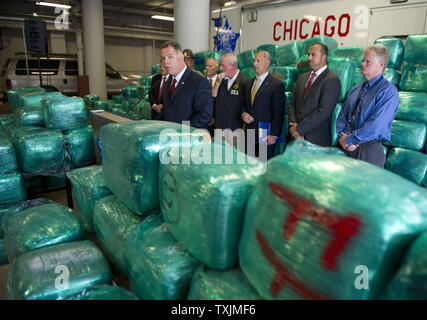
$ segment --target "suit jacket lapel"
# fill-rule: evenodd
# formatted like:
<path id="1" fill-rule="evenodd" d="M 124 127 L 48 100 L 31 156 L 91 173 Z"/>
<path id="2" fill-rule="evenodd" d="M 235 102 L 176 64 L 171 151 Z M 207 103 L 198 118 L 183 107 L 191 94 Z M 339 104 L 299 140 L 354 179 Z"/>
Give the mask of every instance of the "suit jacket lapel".
<path id="1" fill-rule="evenodd" d="M 329 71 L 329 69 L 327 68 L 318 76 L 312 84 L 308 91 L 307 92 L 303 99 L 303 103 L 307 97 L 313 90 L 317 90 L 317 88 L 325 76 L 326 78 L 326 76 Z M 308 80 L 309 76 L 310 78 L 311 73 L 309 73 L 307 80 L 303 83 L 305 84 Z M 304 87 L 303 90 L 304 92 Z"/>
<path id="2" fill-rule="evenodd" d="M 259 97 L 260 93 L 261 92 L 266 89 L 269 85 L 271 79 L 271 75 L 269 73 L 264 80 L 261 85 L 256 92 L 253 103 L 253 107 L 254 106 L 256 102 L 258 97 Z M 254 80 L 255 82 L 255 79 Z"/>
<path id="3" fill-rule="evenodd" d="M 179 82 L 177 82 L 176 87 L 171 98 L 171 101 L 172 103 L 181 90 L 185 83 L 185 81 L 188 77 L 191 71 L 188 67 L 187 68 L 184 73 Z"/>

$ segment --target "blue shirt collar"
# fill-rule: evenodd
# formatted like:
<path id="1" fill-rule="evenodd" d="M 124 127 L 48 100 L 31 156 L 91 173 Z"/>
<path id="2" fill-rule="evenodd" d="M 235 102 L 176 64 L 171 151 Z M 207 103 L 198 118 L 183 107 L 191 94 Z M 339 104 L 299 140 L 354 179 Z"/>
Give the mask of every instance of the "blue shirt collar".
<path id="1" fill-rule="evenodd" d="M 365 79 L 365 81 L 367 85 L 366 84 L 366 89 L 368 89 L 372 87 L 381 77 L 382 79 L 382 74 L 381 74 L 377 76 L 376 77 L 371 79 L 372 80 L 366 81 Z"/>

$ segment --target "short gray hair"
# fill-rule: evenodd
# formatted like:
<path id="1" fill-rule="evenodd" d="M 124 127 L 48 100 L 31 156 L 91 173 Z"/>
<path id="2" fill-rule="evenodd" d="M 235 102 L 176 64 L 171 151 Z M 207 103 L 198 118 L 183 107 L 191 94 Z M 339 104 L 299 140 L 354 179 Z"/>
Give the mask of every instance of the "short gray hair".
<path id="1" fill-rule="evenodd" d="M 222 56 L 221 59 L 224 59 L 230 64 L 237 68 L 238 66 L 238 59 L 236 55 L 229 53 Z"/>
<path id="2" fill-rule="evenodd" d="M 373 44 L 375 45 L 367 46 L 364 50 L 364 54 L 366 54 L 368 52 L 372 51 L 376 53 L 376 56 L 379 61 L 384 63 L 384 68 L 386 68 L 387 67 L 390 55 L 389 49 L 384 45 L 382 44 Z"/>
<path id="3" fill-rule="evenodd" d="M 216 59 L 214 58 L 210 58 L 212 57 L 208 58 L 207 57 L 205 64 L 210 60 L 213 60 L 215 63 L 216 67 L 218 67 L 218 63 Z"/>
<path id="4" fill-rule="evenodd" d="M 182 54 L 183 53 L 181 45 L 178 42 L 174 41 L 167 41 L 162 44 L 160 48 L 162 49 L 169 48 L 167 47 L 171 46 L 175 49 L 178 54 Z"/>
<path id="5" fill-rule="evenodd" d="M 265 59 L 271 62 L 271 56 L 269 52 L 264 50 L 260 50 L 256 52 L 256 54 L 261 53 L 263 54 Z"/>

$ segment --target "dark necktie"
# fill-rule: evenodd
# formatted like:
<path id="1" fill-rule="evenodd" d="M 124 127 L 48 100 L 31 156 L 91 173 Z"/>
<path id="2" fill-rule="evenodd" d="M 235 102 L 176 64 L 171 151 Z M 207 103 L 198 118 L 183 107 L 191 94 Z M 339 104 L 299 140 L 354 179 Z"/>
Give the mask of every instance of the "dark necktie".
<path id="1" fill-rule="evenodd" d="M 311 86 L 314 79 L 316 75 L 316 73 L 312 72 L 311 76 L 305 87 L 303 94 L 303 99 L 306 93 L 309 89 Z"/>
<path id="2" fill-rule="evenodd" d="M 209 80 L 209 82 L 212 89 L 213 86 L 213 81 L 211 77 Z"/>
<path id="3" fill-rule="evenodd" d="M 175 89 L 175 85 L 177 81 L 176 80 L 175 78 L 174 78 L 171 84 L 170 91 L 170 98 L 171 98 Z"/>
<path id="4" fill-rule="evenodd" d="M 367 81 L 364 81 L 359 92 L 359 93 L 356 106 L 353 110 L 351 116 L 351 122 L 354 128 L 356 128 L 356 122 L 359 117 L 360 109 L 360 107 L 368 90 Z"/>
<path id="5" fill-rule="evenodd" d="M 166 77 L 162 77 L 161 85 L 160 87 L 158 100 L 160 104 L 162 96 L 164 90 L 164 86 L 166 81 Z"/>

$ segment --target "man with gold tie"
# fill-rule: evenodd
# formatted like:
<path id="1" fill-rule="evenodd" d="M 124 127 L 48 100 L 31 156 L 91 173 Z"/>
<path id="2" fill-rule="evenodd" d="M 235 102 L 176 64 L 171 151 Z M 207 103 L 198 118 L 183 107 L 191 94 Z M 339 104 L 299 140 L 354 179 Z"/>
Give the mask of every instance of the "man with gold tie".
<path id="1" fill-rule="evenodd" d="M 206 75 L 209 82 L 211 86 L 211 88 L 213 88 L 217 79 L 218 63 L 215 58 L 208 58 L 206 61 L 205 65 Z"/>

